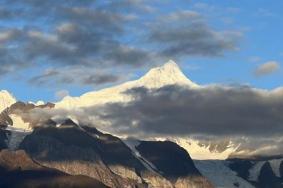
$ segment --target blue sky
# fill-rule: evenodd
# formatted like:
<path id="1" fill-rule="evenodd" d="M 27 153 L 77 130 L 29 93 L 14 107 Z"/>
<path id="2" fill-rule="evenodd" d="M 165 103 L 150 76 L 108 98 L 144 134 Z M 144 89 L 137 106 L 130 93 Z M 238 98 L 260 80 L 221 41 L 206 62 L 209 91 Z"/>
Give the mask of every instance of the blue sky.
<path id="1" fill-rule="evenodd" d="M 188 0 L 168 1 L 155 0 L 151 1 L 128 0 L 110 1 L 66 1 L 62 0 L 58 1 L 49 0 L 41 4 L 39 0 L 21 1 L 10 1 L 0 0 L 0 89 L 5 89 L 14 94 L 17 99 L 25 101 L 57 101 L 60 97 L 55 94 L 59 92 L 76 96 L 88 91 L 105 87 L 133 79 L 143 74 L 152 67 L 160 65 L 170 59 L 175 60 L 190 79 L 200 84 L 218 83 L 223 84 L 247 84 L 257 88 L 272 89 L 283 85 L 282 63 L 283 59 L 283 28 L 282 15 L 283 1 L 243 0 L 192 1 Z"/>

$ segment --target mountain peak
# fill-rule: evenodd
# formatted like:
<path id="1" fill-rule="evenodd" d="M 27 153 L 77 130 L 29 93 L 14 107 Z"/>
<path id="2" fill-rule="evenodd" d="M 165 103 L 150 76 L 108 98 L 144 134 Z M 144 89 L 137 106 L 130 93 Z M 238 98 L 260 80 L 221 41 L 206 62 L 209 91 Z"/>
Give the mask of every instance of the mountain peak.
<path id="1" fill-rule="evenodd" d="M 124 94 L 126 90 L 132 89 L 138 87 L 144 87 L 150 89 L 157 89 L 165 86 L 172 85 L 176 85 L 183 86 L 189 88 L 196 88 L 201 87 L 187 78 L 182 72 L 179 67 L 174 61 L 170 60 L 162 66 L 153 68 L 148 71 L 144 76 L 137 80 L 130 81 L 117 86 L 112 87 L 103 89 L 99 91 L 88 92 L 83 95 L 79 97 L 66 97 L 60 102 L 56 103 L 55 108 L 72 109 L 89 106 L 97 106 L 102 105 L 107 103 L 122 102 L 126 103 L 132 100 L 132 98 Z"/>
<path id="2" fill-rule="evenodd" d="M 194 83 L 185 76 L 179 67 L 177 63 L 172 60 L 170 60 L 163 65 L 162 66 L 150 69 L 144 76 L 140 78 L 140 82 L 141 81 L 147 86 L 152 88 L 156 88 L 161 87 L 167 85 L 172 85 L 176 84 L 181 85 L 187 85 L 191 87 L 197 87 L 197 84 Z"/>
<path id="3" fill-rule="evenodd" d="M 1 90 L 0 93 L 0 113 L 5 109 L 11 105 L 16 102 L 16 100 L 13 95 L 9 93 L 9 92 L 5 90 Z"/>
<path id="4" fill-rule="evenodd" d="M 165 63 L 162 67 L 165 69 L 169 69 L 176 68 L 180 70 L 180 69 L 178 65 L 175 61 L 171 60 L 169 60 L 169 61 Z"/>

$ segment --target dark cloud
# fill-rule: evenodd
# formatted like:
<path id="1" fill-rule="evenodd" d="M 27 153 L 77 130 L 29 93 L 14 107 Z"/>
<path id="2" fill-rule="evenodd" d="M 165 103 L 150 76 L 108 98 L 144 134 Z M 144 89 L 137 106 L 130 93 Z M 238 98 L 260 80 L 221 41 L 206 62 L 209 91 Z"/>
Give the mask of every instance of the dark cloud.
<path id="1" fill-rule="evenodd" d="M 71 67 L 77 70 L 80 66 L 82 71 L 88 69 L 109 68 L 128 69 L 155 64 L 164 59 L 195 55 L 204 56 L 208 55 L 212 56 L 221 55 L 227 50 L 235 50 L 236 40 L 236 34 L 229 31 L 213 31 L 198 13 L 190 11 L 179 11 L 165 15 L 156 14 L 156 5 L 150 1 L 131 0 L 103 1 L 88 0 L 84 1 L 72 0 L 49 0 L 43 2 L 39 0 L 30 0 L 24 1 L 16 0 L 14 1 L 4 1 L 0 3 L 0 16 L 4 17 L 7 23 L 0 27 L 0 41 L 1 45 L 0 72 L 20 71 L 27 67 L 37 68 L 48 67 L 56 70 Z M 32 84 L 43 83 L 35 80 L 41 80 L 49 78 L 54 80 L 60 78 L 62 82 L 69 83 L 75 82 L 61 70 L 58 74 L 49 76 L 41 75 L 30 80 Z M 90 74 L 92 80 L 112 81 L 116 79 L 96 74 Z M 87 80 L 81 84 L 88 84 Z M 95 75 L 99 76 L 94 79 Z"/>
<path id="2" fill-rule="evenodd" d="M 156 1 L 142 0 L 121 0 L 117 1 L 114 1 L 109 4 L 106 5 L 106 7 L 107 7 L 113 11 L 118 11 L 118 12 L 122 10 L 127 11 L 140 11 L 143 13 L 149 13 L 155 10 L 155 9 L 151 4 L 150 6 L 150 2 L 153 3 Z"/>
<path id="3" fill-rule="evenodd" d="M 102 106 L 97 106 L 68 110 L 58 108 L 50 109 L 36 109 L 26 112 L 22 112 L 21 116 L 34 122 L 44 122 L 51 118 L 60 118 L 62 119 L 72 117 L 78 120 L 81 124 L 92 126 L 116 135 L 125 136 L 133 136 L 142 139 L 162 138 L 169 139 L 176 138 L 195 139 L 210 147 L 226 147 L 216 149 L 226 150 L 228 145 L 240 146 L 235 153 L 254 155 L 282 154 L 283 149 L 282 145 L 283 121 L 282 113 L 283 107 L 283 88 L 270 91 L 256 89 L 245 86 L 207 86 L 195 89 L 178 86 L 167 86 L 162 88 L 150 90 L 143 87 L 134 88 L 125 92 L 125 94 L 132 96 L 134 100 L 127 103 L 109 103 Z M 65 96 L 69 93 L 64 90 L 57 93 L 60 97 Z M 43 124 L 36 124 L 35 126 L 40 126 Z"/>
<path id="4" fill-rule="evenodd" d="M 283 118 L 282 114 L 283 106 L 283 89 L 279 89 L 272 91 L 257 90 L 249 87 L 230 87 L 212 86 L 196 89 L 191 89 L 173 86 L 169 86 L 155 90 L 150 90 L 143 88 L 138 88 L 128 91 L 130 95 L 134 96 L 136 100 L 127 104 L 122 104 L 118 103 L 106 105 L 105 107 L 99 108 L 99 112 L 94 109 L 88 109 L 87 114 L 92 114 L 99 113 L 101 118 L 111 122 L 112 131 L 121 134 L 133 135 L 137 134 L 149 136 L 151 135 L 174 136 L 199 135 L 226 136 L 269 136 L 282 135 L 283 131 Z"/>
<path id="5" fill-rule="evenodd" d="M 3 19 L 11 17 L 12 15 L 9 11 L 2 8 L 0 8 L 0 19 Z"/>
<path id="6" fill-rule="evenodd" d="M 15 53 L 15 50 L 17 45 L 17 41 L 22 39 L 23 35 L 22 31 L 18 29 L 14 28 L 12 29 L 0 29 L 0 77 L 9 73 L 17 70 L 18 69 L 22 69 L 28 67 L 30 64 L 30 62 L 26 62 L 23 58 L 23 55 L 20 53 Z"/>
<path id="7" fill-rule="evenodd" d="M 83 81 L 84 84 L 89 85 L 101 84 L 117 82 L 118 79 L 119 81 L 119 77 L 114 75 L 101 75 L 97 74 L 99 75 L 88 75 Z"/>
<path id="8" fill-rule="evenodd" d="M 26 68 L 30 66 L 30 64 L 29 62 L 25 62 L 23 59 L 19 58 L 22 55 L 18 54 L 11 53 L 9 52 L 13 50 L 3 47 L 0 46 L 0 77 L 6 75 L 7 75 L 12 72 L 16 72 L 18 69 L 22 69 Z"/>
<path id="9" fill-rule="evenodd" d="M 241 35 L 241 32 L 227 31 L 216 31 L 211 28 L 207 24 L 203 19 L 197 12 L 189 11 L 179 11 L 181 12 L 176 12 L 163 17 L 156 23 L 152 26 L 152 30 L 149 37 L 149 41 L 153 42 L 161 46 L 161 53 L 165 56 L 178 58 L 191 55 L 196 56 L 218 56 L 223 55 L 225 51 L 230 50 L 235 50 L 239 39 Z"/>
<path id="10" fill-rule="evenodd" d="M 31 31 L 27 33 L 26 40 L 23 45 L 24 45 L 24 49 L 23 50 L 27 60 L 30 61 L 36 61 L 40 59 L 45 58 L 49 60 L 49 63 L 56 64 L 71 64 L 77 61 L 79 57 L 75 57 L 76 51 L 73 46 L 63 42 L 59 40 L 57 36 L 55 35 L 50 35 L 37 31 Z"/>
<path id="11" fill-rule="evenodd" d="M 132 47 L 121 45 L 117 46 L 116 46 L 110 51 L 106 54 L 105 53 L 105 58 L 111 61 L 117 61 L 121 63 L 122 64 L 132 64 L 132 66 L 136 66 L 137 67 L 142 65 L 150 60 L 154 55 L 147 51 L 141 49 L 137 49 Z"/>
<path id="12" fill-rule="evenodd" d="M 50 19 L 50 21 L 56 21 L 54 17 L 58 18 L 57 16 L 66 8 L 80 6 L 90 6 L 92 5 L 97 1 L 93 0 L 86 0 L 82 1 L 76 0 L 48 0 L 44 1 L 36 0 L 24 0 L 26 1 L 18 0 L 11 1 L 7 0 L 2 0 L 0 4 L 3 8 L 4 13 L 5 11 L 7 15 L 12 15 L 14 16 L 9 16 L 5 18 L 13 18 L 28 19 L 28 21 L 33 21 Z"/>
<path id="13" fill-rule="evenodd" d="M 60 85 L 72 84 L 83 85 L 101 85 L 109 83 L 114 83 L 120 81 L 121 81 L 123 76 L 108 72 L 104 71 L 93 71 L 92 69 L 77 67 L 66 67 L 58 70 L 52 69 L 48 69 L 44 71 L 40 74 L 33 77 L 29 79 L 29 82 L 34 85 L 55 85 L 53 84 Z"/>
<path id="14" fill-rule="evenodd" d="M 122 36 L 126 22 L 131 20 L 130 16 L 115 11 L 111 11 L 110 3 L 102 8 L 94 3 L 96 1 L 62 1 L 62 3 L 50 1 L 41 2 L 34 0 L 29 1 L 15 1 L 10 5 L 16 7 L 24 12 L 19 18 L 26 24 L 26 27 L 20 29 L 14 28 L 8 28 L 4 31 L 0 31 L 0 42 L 6 45 L 1 50 L 1 66 L 0 71 L 4 73 L 8 73 L 15 70 L 20 70 L 28 65 L 38 66 L 47 65 L 53 67 L 74 66 L 81 66 L 83 71 L 87 67 L 94 70 L 98 67 L 110 67 L 114 65 L 131 65 L 135 66 L 143 64 L 148 60 L 147 56 L 147 52 L 136 47 L 131 47 L 121 44 L 117 37 Z M 58 74 L 54 74 L 46 76 L 45 74 L 31 78 L 30 82 L 38 85 L 53 77 L 63 72 L 58 70 Z M 42 22 L 35 26 L 29 24 L 38 22 L 29 22 L 29 16 L 39 19 L 43 19 L 47 24 L 42 26 Z M 94 79 L 94 74 L 90 75 L 93 79 L 98 81 L 103 80 L 113 81 L 114 77 L 106 79 L 105 75 Z M 66 74 L 61 76 L 61 81 L 67 83 L 72 83 L 72 80 L 65 76 Z M 15 9 L 10 8 L 11 13 Z M 80 82 L 88 84 L 90 82 Z M 17 58 L 21 59 L 20 63 Z M 47 8 L 50 11 L 46 12 Z M 46 32 L 46 27 L 49 28 Z M 13 48 L 10 47 L 13 43 Z"/>
<path id="15" fill-rule="evenodd" d="M 6 30 L 1 30 L 0 35 L 0 44 L 4 44 L 13 42 L 18 39 L 20 39 L 22 35 L 22 31 L 18 29 L 4 29 Z"/>
<path id="16" fill-rule="evenodd" d="M 59 72 L 55 70 L 51 69 L 47 69 L 49 70 L 46 70 L 43 74 L 32 77 L 29 81 L 31 84 L 39 85 L 43 85 L 51 79 L 59 74 Z"/>

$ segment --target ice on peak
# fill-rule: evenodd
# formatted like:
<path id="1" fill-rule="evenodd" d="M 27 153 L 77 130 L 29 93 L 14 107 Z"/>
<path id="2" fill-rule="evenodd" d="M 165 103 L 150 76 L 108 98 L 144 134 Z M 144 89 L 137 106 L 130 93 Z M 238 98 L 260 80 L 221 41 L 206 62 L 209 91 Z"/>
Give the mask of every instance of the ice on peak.
<path id="1" fill-rule="evenodd" d="M 1 90 L 0 93 L 0 113 L 5 109 L 11 105 L 16 102 L 16 100 L 13 95 L 9 93 L 9 92 L 5 90 Z"/>
<path id="2" fill-rule="evenodd" d="M 165 86 L 172 85 L 180 85 L 186 87 L 192 88 L 196 88 L 201 87 L 196 84 L 188 79 L 182 72 L 179 67 L 174 61 L 170 60 L 162 66 L 153 68 L 147 72 L 144 76 L 137 80 L 127 82 L 120 85 L 108 88 L 103 89 L 98 91 L 94 91 L 86 93 L 79 97 L 73 97 L 67 96 L 62 100 L 56 103 L 55 108 L 66 109 L 73 109 L 80 110 L 81 107 L 96 106 L 100 106 L 109 103 L 121 102 L 124 103 L 131 101 L 133 98 L 125 94 L 125 91 L 138 87 L 144 87 L 150 89 L 157 89 Z"/>
<path id="3" fill-rule="evenodd" d="M 170 60 L 163 64 L 161 67 L 165 69 L 170 69 L 175 68 L 180 69 L 180 68 L 176 62 L 170 59 Z"/>
<path id="4" fill-rule="evenodd" d="M 0 96 L 1 98 L 5 98 L 14 99 L 15 100 L 14 96 L 6 90 L 0 90 Z"/>
<path id="5" fill-rule="evenodd" d="M 6 90 L 1 90 L 0 93 L 3 94 L 9 94 L 7 95 L 11 94 Z"/>
<path id="6" fill-rule="evenodd" d="M 175 61 L 171 60 L 169 60 L 169 61 L 165 63 L 162 67 L 167 68 L 176 68 L 180 69 L 178 65 Z"/>
<path id="7" fill-rule="evenodd" d="M 168 76 L 172 75 L 172 73 L 178 74 L 182 74 L 180 75 L 184 76 L 178 65 L 172 60 L 169 60 L 168 62 L 163 65 L 162 66 L 153 68 L 148 71 L 148 72 L 144 77 L 151 75 L 149 76 L 157 76 L 161 74 L 164 74 Z"/>
<path id="8" fill-rule="evenodd" d="M 165 85 L 174 85 L 172 84 L 186 85 L 192 87 L 197 87 L 198 85 L 194 83 L 186 77 L 180 69 L 177 63 L 176 63 L 172 60 L 170 60 L 162 66 L 150 69 L 144 76 L 140 78 L 140 81 L 144 82 L 144 85 L 150 87 L 154 87 L 156 88 L 161 87 Z"/>

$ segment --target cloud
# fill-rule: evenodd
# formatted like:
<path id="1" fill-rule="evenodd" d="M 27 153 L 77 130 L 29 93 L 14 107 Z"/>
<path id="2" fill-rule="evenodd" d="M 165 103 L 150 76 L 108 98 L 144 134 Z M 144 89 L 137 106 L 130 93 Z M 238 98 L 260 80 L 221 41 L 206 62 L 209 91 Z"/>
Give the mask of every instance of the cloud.
<path id="1" fill-rule="evenodd" d="M 87 109 L 86 114 L 97 114 L 111 124 L 109 132 L 121 134 L 144 136 L 181 136 L 196 135 L 219 136 L 264 136 L 269 137 L 282 135 L 283 131 L 283 119 L 281 113 L 283 109 L 283 89 L 281 88 L 271 91 L 260 90 L 244 86 L 233 87 L 213 86 L 209 86 L 198 89 L 191 89 L 173 86 L 170 86 L 155 90 L 149 90 L 145 88 L 138 88 L 128 91 L 129 94 L 135 97 L 135 100 L 127 104 L 117 103 L 107 105 L 98 109 Z"/>
<path id="2" fill-rule="evenodd" d="M 46 68 L 55 70 L 56 74 L 40 74 L 26 80 L 37 86 L 49 79 L 71 84 L 77 83 L 62 70 L 81 69 L 80 73 L 86 70 L 109 69 L 113 68 L 127 71 L 157 64 L 169 58 L 196 56 L 216 56 L 223 55 L 226 50 L 235 50 L 240 33 L 233 31 L 216 31 L 209 26 L 200 13 L 189 10 L 181 10 L 171 13 L 159 13 L 157 5 L 151 1 L 130 0 L 108 1 L 102 1 L 88 0 L 84 1 L 70 0 L 62 0 L 58 2 L 53 0 L 42 2 L 36 0 L 22 1 L 16 0 L 12 2 L 8 1 L 1 2 L 0 18 L 2 13 L 6 23 L 0 30 L 0 68 L 1 76 L 6 75 L 12 71 L 14 75 L 28 68 L 41 70 Z M 83 75 L 79 82 L 83 84 L 90 84 L 91 80 L 95 84 L 110 82 L 114 82 L 120 78 L 112 73 L 103 73 L 99 74 L 95 72 L 88 75 Z"/>
<path id="3" fill-rule="evenodd" d="M 181 11 L 172 13 L 159 19 L 157 23 L 155 23 L 153 27 L 149 37 L 149 41 L 153 42 L 160 46 L 162 55 L 170 57 L 184 57 L 192 55 L 195 56 L 221 56 L 225 51 L 230 50 L 236 50 L 238 41 L 241 37 L 242 33 L 233 31 L 216 31 L 209 27 L 200 14 L 196 12 L 190 11 Z"/>
<path id="4" fill-rule="evenodd" d="M 86 68 L 79 66 L 69 66 L 59 69 L 51 69 L 49 68 L 42 72 L 34 76 L 29 79 L 29 83 L 33 85 L 51 85 L 49 86 L 56 84 L 58 87 L 58 85 L 75 84 L 80 86 L 83 85 L 89 85 L 94 86 L 101 85 L 109 83 L 115 83 L 119 81 L 123 80 L 126 78 L 123 76 L 119 75 L 119 73 L 115 73 L 114 71 L 107 70 L 103 71 L 101 68 L 98 72 L 98 70 L 94 70 L 87 68 Z M 73 76 L 76 75 L 76 77 Z"/>
<path id="5" fill-rule="evenodd" d="M 112 75 L 88 75 L 84 80 L 83 78 L 83 83 L 87 85 L 99 84 L 103 84 L 111 82 L 117 82 L 117 80 L 119 80 L 118 76 Z"/>
<path id="6" fill-rule="evenodd" d="M 125 30 L 125 23 L 130 24 L 131 17 L 125 13 L 121 13 L 117 10 L 113 11 L 110 7 L 111 3 L 106 6 L 100 6 L 94 1 L 62 1 L 62 4 L 54 1 L 48 1 L 44 3 L 39 3 L 33 0 L 28 2 L 19 1 L 15 1 L 9 5 L 6 11 L 15 11 L 16 7 L 20 7 L 23 13 L 17 18 L 23 22 L 25 27 L 17 28 L 16 25 L 8 28 L 4 31 L 0 31 L 0 42 L 5 44 L 4 49 L 7 57 L 17 56 L 21 55 L 22 64 L 32 64 L 36 66 L 40 66 L 44 64 L 54 67 L 78 65 L 91 68 L 104 65 L 104 67 L 115 65 L 131 65 L 136 66 L 147 60 L 147 52 L 135 46 L 130 47 L 120 42 L 119 37 L 123 37 Z M 4 66 L 10 66 L 18 70 L 26 66 L 21 66 L 21 63 L 17 63 L 10 57 L 8 65 L 2 63 L 2 70 L 8 71 Z M 45 25 L 40 24 L 41 20 L 38 25 L 36 19 L 44 19 Z M 33 23 L 32 27 L 29 17 L 34 17 Z M 45 9 L 49 9 L 48 13 L 46 13 Z M 138 6 L 138 1 L 134 4 Z M 134 8 L 133 4 L 131 7 Z"/>
<path id="7" fill-rule="evenodd" d="M 135 99 L 127 103 L 110 103 L 100 106 L 96 106 L 76 109 L 72 110 L 52 109 L 34 109 L 21 115 L 37 123 L 32 126 L 40 126 L 42 121 L 46 121 L 50 118 L 63 118 L 73 117 L 84 125 L 93 126 L 102 130 L 116 135 L 137 137 L 141 139 L 164 138 L 194 138 L 201 141 L 201 143 L 226 143 L 231 141 L 236 145 L 241 144 L 239 151 L 255 155 L 266 154 L 281 154 L 283 150 L 282 146 L 283 140 L 283 119 L 282 115 L 283 105 L 283 88 L 279 88 L 270 91 L 253 88 L 246 86 L 232 86 L 210 85 L 195 89 L 179 86 L 168 86 L 158 89 L 148 89 L 143 87 L 133 88 L 124 93 L 131 96 Z"/>
<path id="8" fill-rule="evenodd" d="M 14 39 L 20 36 L 21 35 L 21 31 L 16 29 L 8 29 L 10 30 L 5 30 L 1 32 L 0 33 L 0 44 L 3 44 L 11 40 L 12 39 Z"/>
<path id="9" fill-rule="evenodd" d="M 2 8 L 0 8 L 0 19 L 3 20 L 10 18 L 14 16 L 12 12 L 6 9 Z"/>
<path id="10" fill-rule="evenodd" d="M 38 85 L 42 85 L 46 83 L 47 81 L 48 80 L 58 75 L 59 73 L 59 72 L 53 69 L 48 69 L 46 70 L 40 75 L 35 76 L 30 79 L 29 82 L 32 84 Z"/>
<path id="11" fill-rule="evenodd" d="M 269 61 L 257 67 L 255 71 L 255 75 L 258 76 L 265 76 L 273 73 L 279 70 L 280 66 L 280 64 L 276 61 Z"/>

